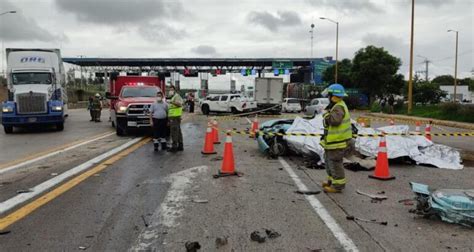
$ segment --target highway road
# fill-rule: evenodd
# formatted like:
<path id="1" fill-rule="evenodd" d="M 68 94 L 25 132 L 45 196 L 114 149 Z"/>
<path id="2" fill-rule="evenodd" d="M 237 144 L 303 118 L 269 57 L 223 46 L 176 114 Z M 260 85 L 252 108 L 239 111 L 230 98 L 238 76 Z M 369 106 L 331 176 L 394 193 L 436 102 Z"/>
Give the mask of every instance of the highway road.
<path id="1" fill-rule="evenodd" d="M 220 169 L 225 137 L 220 135 L 222 144 L 214 146 L 219 154 L 207 156 L 201 155 L 207 118 L 199 114 L 185 114 L 182 126 L 186 151 L 177 153 L 155 152 L 147 135 L 135 135 L 127 137 L 116 137 L 104 114 L 102 123 L 88 122 L 87 110 L 76 110 L 71 112 L 64 132 L 45 131 L 21 132 L 10 135 L 0 134 L 0 251 L 186 251 L 186 242 L 199 242 L 202 251 L 453 251 L 473 251 L 472 229 L 431 219 L 425 219 L 408 212 L 415 207 L 398 201 L 413 198 L 408 182 L 413 181 L 429 184 L 435 188 L 473 188 L 474 166 L 468 163 L 463 170 L 450 170 L 396 163 L 390 165 L 390 171 L 397 179 L 390 181 L 368 180 L 369 171 L 346 172 L 348 181 L 346 190 L 341 194 L 302 195 L 294 192 L 298 190 L 321 190 L 320 184 L 326 177 L 324 170 L 306 168 L 301 157 L 289 156 L 271 159 L 260 153 L 255 141 L 245 136 L 236 135 L 232 137 L 237 171 L 244 174 L 240 177 L 212 178 Z M 250 240 L 251 233 L 259 230 L 264 233 L 266 229 L 276 231 L 281 235 L 261 243 Z M 221 129 L 250 127 L 246 119 L 222 120 L 219 125 Z M 357 194 L 356 190 L 375 194 L 383 191 L 388 200 L 374 203 L 367 197 Z M 384 225 L 345 219 L 347 215 L 388 222 Z M 467 138 L 462 146 L 472 147 Z"/>

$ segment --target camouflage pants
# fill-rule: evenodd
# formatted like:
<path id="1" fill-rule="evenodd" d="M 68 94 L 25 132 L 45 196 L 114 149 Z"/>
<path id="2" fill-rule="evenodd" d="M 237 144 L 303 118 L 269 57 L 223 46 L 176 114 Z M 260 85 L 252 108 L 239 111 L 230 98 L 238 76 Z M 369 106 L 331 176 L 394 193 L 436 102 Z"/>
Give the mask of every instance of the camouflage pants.
<path id="1" fill-rule="evenodd" d="M 343 158 L 347 156 L 351 155 L 354 150 L 354 140 L 351 139 L 348 143 L 348 147 L 344 149 L 325 150 L 325 164 L 326 170 L 328 177 L 328 181 L 330 181 L 332 185 L 335 189 L 344 189 L 346 182 L 345 173 L 343 163 Z"/>
<path id="2" fill-rule="evenodd" d="M 99 121 L 101 116 L 101 110 L 97 109 L 91 109 L 91 114 L 93 122 L 94 121 Z"/>
<path id="3" fill-rule="evenodd" d="M 169 118 L 170 132 L 172 143 L 172 147 L 174 148 L 178 148 L 178 147 L 183 145 L 183 138 L 181 130 L 181 117 L 171 117 Z"/>

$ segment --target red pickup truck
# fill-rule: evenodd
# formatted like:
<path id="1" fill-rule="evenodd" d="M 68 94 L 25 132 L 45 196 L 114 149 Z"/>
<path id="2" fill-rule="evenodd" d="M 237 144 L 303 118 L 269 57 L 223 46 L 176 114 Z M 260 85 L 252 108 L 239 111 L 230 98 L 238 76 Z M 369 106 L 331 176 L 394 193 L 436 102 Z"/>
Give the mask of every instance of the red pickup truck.
<path id="1" fill-rule="evenodd" d="M 116 134 L 120 136 L 126 135 L 129 129 L 139 129 L 152 127 L 149 118 L 149 110 L 150 106 L 156 99 L 156 95 L 158 91 L 165 92 L 165 83 L 155 76 L 112 76 L 110 81 L 109 92 L 106 93 L 106 98 L 110 99 L 110 114 L 112 125 L 116 130 Z"/>

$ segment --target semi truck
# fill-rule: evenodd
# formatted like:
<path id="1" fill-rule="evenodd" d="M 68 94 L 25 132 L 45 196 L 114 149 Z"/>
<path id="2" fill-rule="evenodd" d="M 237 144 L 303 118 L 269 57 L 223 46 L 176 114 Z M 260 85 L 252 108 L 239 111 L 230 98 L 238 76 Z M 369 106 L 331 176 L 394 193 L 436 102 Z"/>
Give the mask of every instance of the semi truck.
<path id="1" fill-rule="evenodd" d="M 110 115 L 112 127 L 115 127 L 117 136 L 125 136 L 130 129 L 144 129 L 152 127 L 149 118 L 149 108 L 156 100 L 158 90 L 165 93 L 165 82 L 158 77 L 154 76 L 120 76 L 117 74 L 113 74 L 110 79 L 109 90 L 106 94 L 106 98 L 110 100 Z"/>
<path id="2" fill-rule="evenodd" d="M 15 127 L 24 127 L 34 125 L 53 125 L 60 131 L 64 130 L 64 124 L 67 113 L 67 94 L 65 84 L 65 73 L 60 51 L 59 49 L 34 49 L 6 48 L 7 66 L 7 77 L 8 99 L 2 103 L 2 111 L 1 122 L 4 128 L 5 133 L 9 134 L 13 132 Z"/>
<path id="3" fill-rule="evenodd" d="M 255 100 L 257 103 L 258 110 L 264 110 L 266 112 L 280 113 L 283 100 L 283 88 L 284 86 L 282 78 L 255 78 Z"/>

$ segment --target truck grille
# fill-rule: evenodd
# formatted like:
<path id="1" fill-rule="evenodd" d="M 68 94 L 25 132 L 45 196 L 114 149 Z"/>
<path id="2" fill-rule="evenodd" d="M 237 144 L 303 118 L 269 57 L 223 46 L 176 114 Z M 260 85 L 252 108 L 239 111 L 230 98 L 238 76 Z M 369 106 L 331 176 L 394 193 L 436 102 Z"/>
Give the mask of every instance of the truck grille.
<path id="1" fill-rule="evenodd" d="M 17 111 L 19 114 L 38 113 L 47 113 L 46 96 L 45 94 L 37 93 L 24 93 L 26 94 L 21 94 L 17 95 Z"/>
<path id="2" fill-rule="evenodd" d="M 133 105 L 129 105 L 127 114 L 130 115 L 148 115 L 149 113 L 149 109 L 151 105 L 149 104 L 131 104 Z"/>

